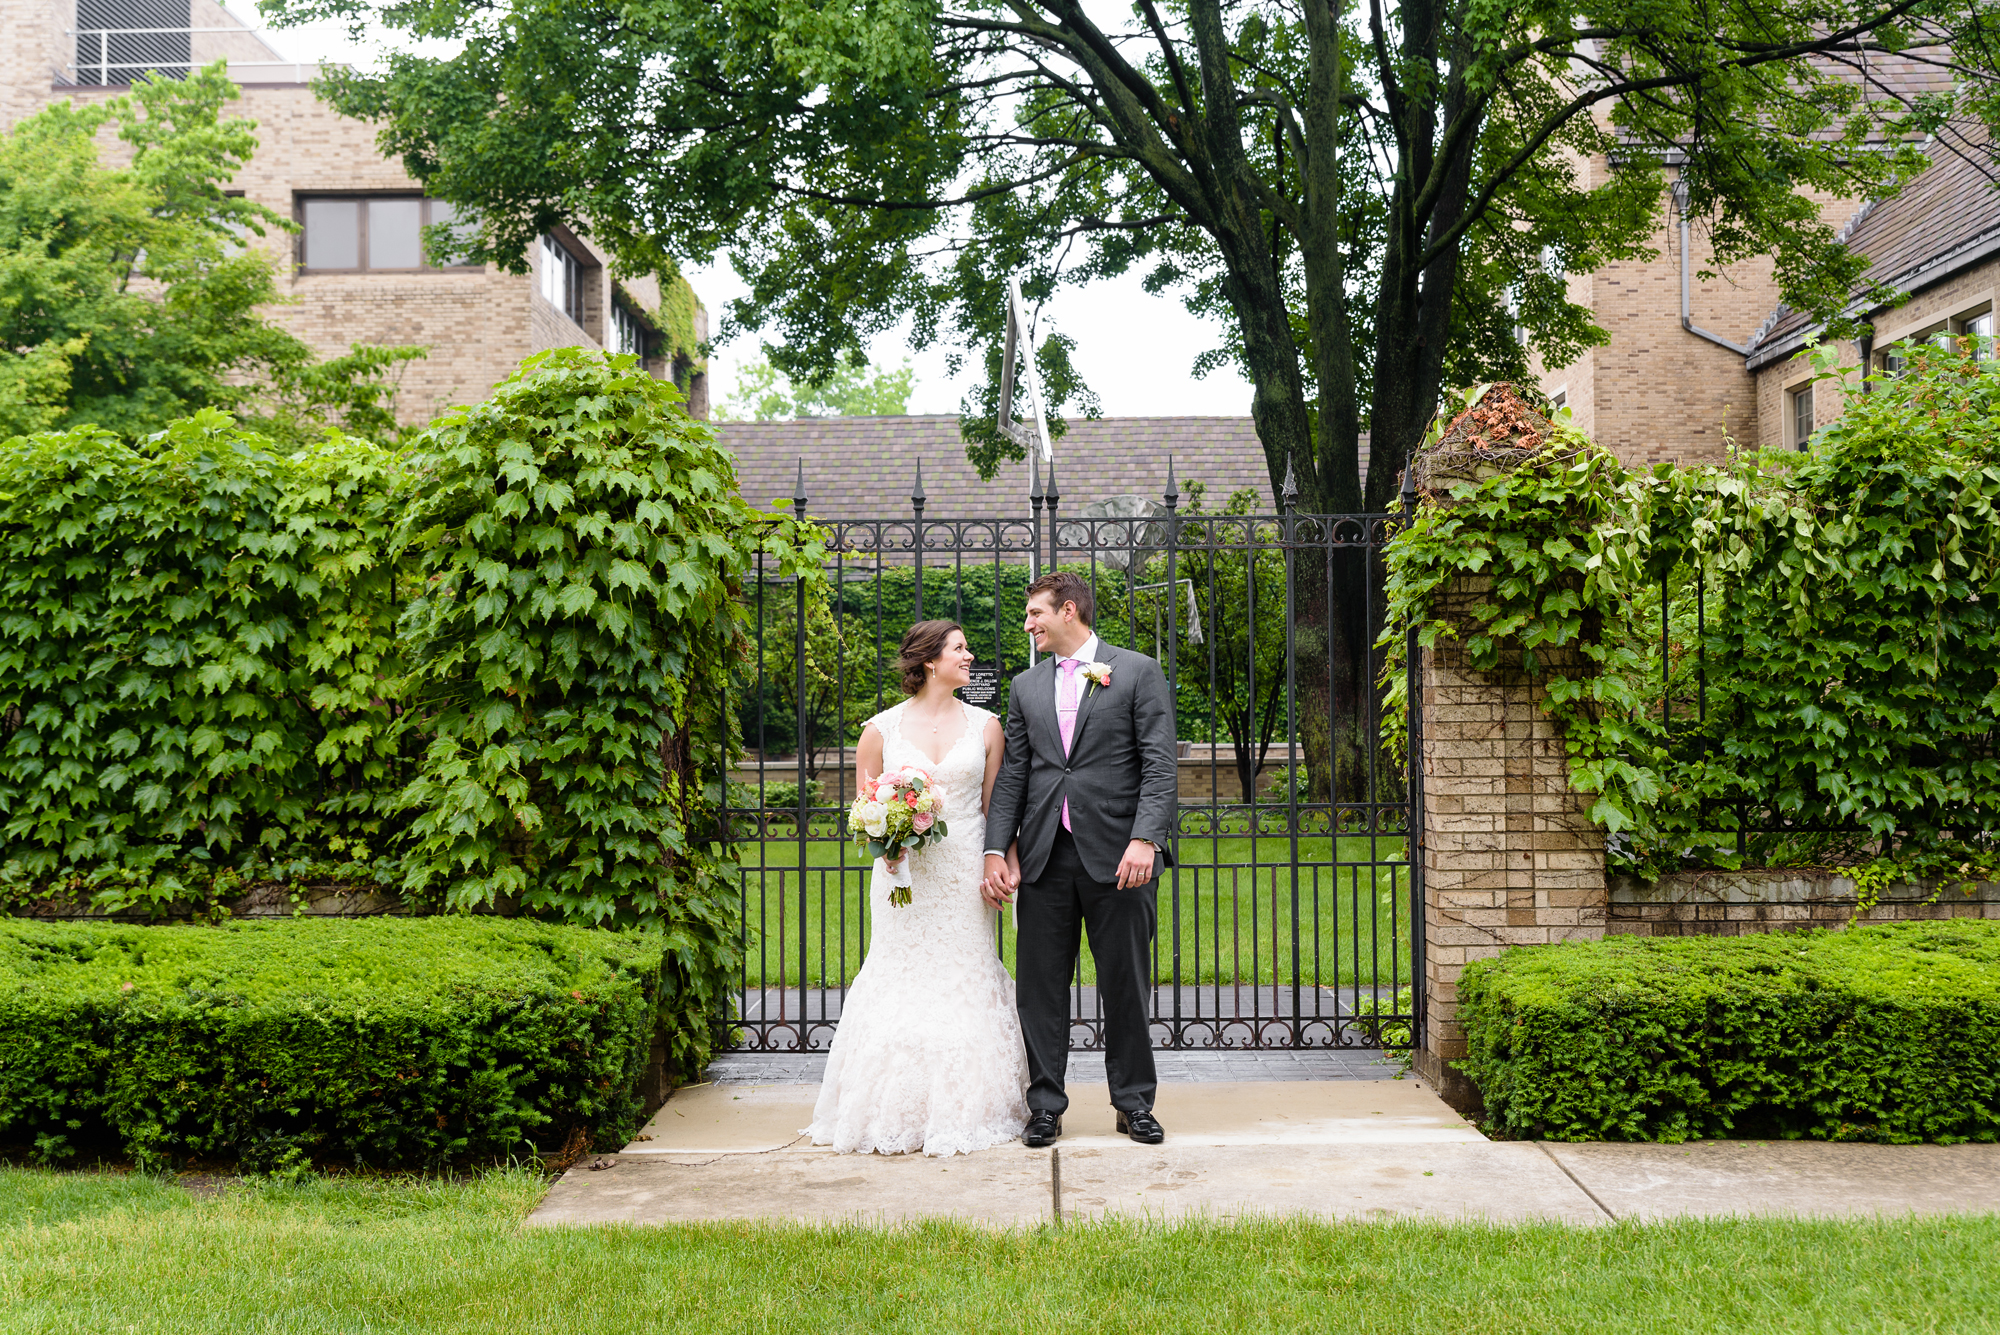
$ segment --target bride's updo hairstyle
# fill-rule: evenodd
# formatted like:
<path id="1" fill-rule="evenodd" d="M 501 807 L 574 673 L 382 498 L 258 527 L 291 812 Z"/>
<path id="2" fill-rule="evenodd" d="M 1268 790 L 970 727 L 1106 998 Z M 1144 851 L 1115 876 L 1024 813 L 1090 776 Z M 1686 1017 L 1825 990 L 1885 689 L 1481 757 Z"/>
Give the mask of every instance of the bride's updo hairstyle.
<path id="1" fill-rule="evenodd" d="M 904 692 L 913 696 L 922 691 L 928 676 L 927 665 L 943 653 L 950 635 L 963 628 L 953 620 L 925 620 L 915 624 L 904 635 L 900 644 L 899 668 Z"/>

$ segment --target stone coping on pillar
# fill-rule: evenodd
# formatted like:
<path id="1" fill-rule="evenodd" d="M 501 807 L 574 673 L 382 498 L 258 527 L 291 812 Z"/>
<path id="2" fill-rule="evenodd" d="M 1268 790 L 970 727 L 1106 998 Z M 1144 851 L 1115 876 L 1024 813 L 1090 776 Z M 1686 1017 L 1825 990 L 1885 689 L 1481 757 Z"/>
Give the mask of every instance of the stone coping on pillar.
<path id="1" fill-rule="evenodd" d="M 1650 881 L 1621 875 L 1608 879 L 1609 904 L 1616 906 L 1706 904 L 1825 904 L 1851 906 L 1858 901 L 1854 879 L 1838 871 L 1818 869 L 1764 869 L 1730 870 L 1707 869 L 1672 872 Z M 1942 886 L 1933 882 L 1899 884 L 1884 888 L 1877 897 L 1880 904 L 2000 904 L 2000 883 L 1990 882 Z"/>

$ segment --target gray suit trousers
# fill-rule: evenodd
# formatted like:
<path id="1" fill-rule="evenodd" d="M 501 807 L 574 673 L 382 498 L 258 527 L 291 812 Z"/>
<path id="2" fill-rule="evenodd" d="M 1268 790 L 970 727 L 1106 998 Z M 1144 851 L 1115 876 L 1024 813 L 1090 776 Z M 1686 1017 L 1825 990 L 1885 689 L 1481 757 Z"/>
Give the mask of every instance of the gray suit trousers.
<path id="1" fill-rule="evenodd" d="M 1040 878 L 1022 885 L 1017 903 L 1017 1002 L 1027 1053 L 1030 1083 L 1026 1098 L 1031 1111 L 1065 1112 L 1069 1101 L 1064 1087 L 1069 1043 L 1069 986 L 1077 970 L 1080 928 L 1086 929 L 1097 972 L 1097 993 L 1103 1012 L 1106 1064 L 1112 1107 L 1125 1112 L 1152 1110 L 1158 1083 L 1150 1037 L 1147 998 L 1157 914 L 1158 879 L 1128 890 L 1093 878 L 1085 868 L 1069 831 L 1058 830 Z"/>

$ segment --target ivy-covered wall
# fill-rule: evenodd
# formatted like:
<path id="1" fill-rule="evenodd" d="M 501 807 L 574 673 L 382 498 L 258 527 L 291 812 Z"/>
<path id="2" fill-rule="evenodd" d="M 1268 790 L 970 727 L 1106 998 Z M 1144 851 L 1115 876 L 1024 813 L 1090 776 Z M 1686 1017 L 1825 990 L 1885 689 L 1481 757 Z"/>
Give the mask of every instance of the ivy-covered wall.
<path id="1" fill-rule="evenodd" d="M 178 916 L 214 910 L 260 884 L 395 889 L 422 910 L 498 910 L 594 924 L 656 927 L 667 935 L 663 1011 L 680 1070 L 700 1067 L 739 947 L 733 862 L 715 816 L 737 738 L 729 673 L 748 645 L 741 588 L 756 565 L 818 584 L 824 551 L 818 529 L 755 511 L 736 494 L 732 460 L 682 409 L 674 390 L 625 359 L 568 347 L 534 357 L 484 403 L 445 415 L 401 454 L 342 438 L 293 454 L 209 411 L 135 446 L 94 429 L 13 439 L 0 453 L 0 892 L 17 907 L 58 899 L 99 912 Z"/>
<path id="2" fill-rule="evenodd" d="M 650 313 L 661 334 L 662 346 L 659 354 L 671 364 L 685 359 L 699 374 L 706 371 L 706 355 L 701 345 L 704 340 L 700 318 L 702 309 L 699 299 L 687 279 L 678 273 L 660 282 L 661 300 L 657 309 Z"/>
<path id="3" fill-rule="evenodd" d="M 1547 676 L 1547 709 L 1561 728 L 1572 786 L 1589 797 L 1589 817 L 1608 833 L 1612 869 L 1645 876 L 1695 866 L 1853 867 L 1865 891 L 1910 879 L 1993 880 L 2000 806 L 2000 379 L 1987 360 L 1933 348 L 1902 378 L 1859 386 L 1826 359 L 1822 392 L 1846 394 L 1846 412 L 1802 454 L 1741 454 L 1729 466 L 1635 472 L 1558 422 L 1528 458 L 1446 483 L 1389 551 L 1391 625 L 1414 617 L 1427 647 L 1459 634 L 1473 667 L 1491 667 L 1511 647 L 1531 673 L 1548 654 L 1580 655 L 1586 670 Z M 1463 626 L 1436 614 L 1441 597 L 1467 575 L 1489 581 Z"/>

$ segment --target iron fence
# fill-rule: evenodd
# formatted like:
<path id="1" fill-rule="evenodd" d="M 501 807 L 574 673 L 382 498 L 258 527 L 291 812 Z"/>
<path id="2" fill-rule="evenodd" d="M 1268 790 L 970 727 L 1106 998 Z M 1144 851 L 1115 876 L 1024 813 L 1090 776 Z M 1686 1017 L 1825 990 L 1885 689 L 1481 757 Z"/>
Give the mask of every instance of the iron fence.
<path id="1" fill-rule="evenodd" d="M 1181 804 L 1174 865 L 1161 880 L 1151 1019 L 1158 1048 L 1398 1047 L 1413 1043 L 1420 1021 L 1422 938 L 1420 866 L 1411 843 L 1421 786 L 1383 736 L 1379 714 L 1380 651 L 1369 647 L 1362 672 L 1342 672 L 1327 644 L 1333 616 L 1342 612 L 1373 628 L 1381 554 L 1397 515 L 1301 515 L 1286 500 L 1276 513 L 1184 505 L 1169 464 L 1161 502 L 1124 501 L 1065 516 L 1053 467 L 1045 486 L 1036 467 L 1025 517 L 964 518 L 929 516 L 919 471 L 906 518 L 811 516 L 802 461 L 792 505 L 829 531 L 829 596 L 762 571 L 747 592 L 757 645 L 737 702 L 745 756 L 728 789 L 725 824 L 741 845 L 745 962 L 723 1042 L 752 1050 L 823 1051 L 867 949 L 869 863 L 848 839 L 844 821 L 861 723 L 900 699 L 892 667 L 901 632 L 927 616 L 958 620 L 979 663 L 967 699 L 1004 715 L 1011 679 L 1035 660 L 1022 624 L 1027 584 L 1045 568 L 1069 567 L 1088 578 L 1099 602 L 1096 628 L 1107 641 L 1153 655 L 1165 671 L 1176 700 Z M 1099 1047 L 1103 1022 L 1087 950 L 1072 984 L 1072 1047 Z M 995 948 L 1012 965 L 1012 921 L 1000 915 Z M 1327 762 L 1335 754 L 1354 757 L 1338 776 Z"/>
<path id="2" fill-rule="evenodd" d="M 1661 572 L 1659 588 L 1659 715 L 1670 748 L 1682 757 L 1697 753 L 1712 755 L 1721 747 L 1726 733 L 1743 733 L 1740 705 L 1728 704 L 1732 717 L 1711 719 L 1708 649 L 1711 630 L 1706 572 L 1698 555 Z M 1779 810 L 1769 795 L 1747 790 L 1733 796 L 1704 798 L 1700 805 L 1703 828 L 1719 834 L 1733 834 L 1736 856 L 1747 859 L 1756 837 L 1862 837 L 1863 828 L 1851 821 L 1791 816 Z"/>

